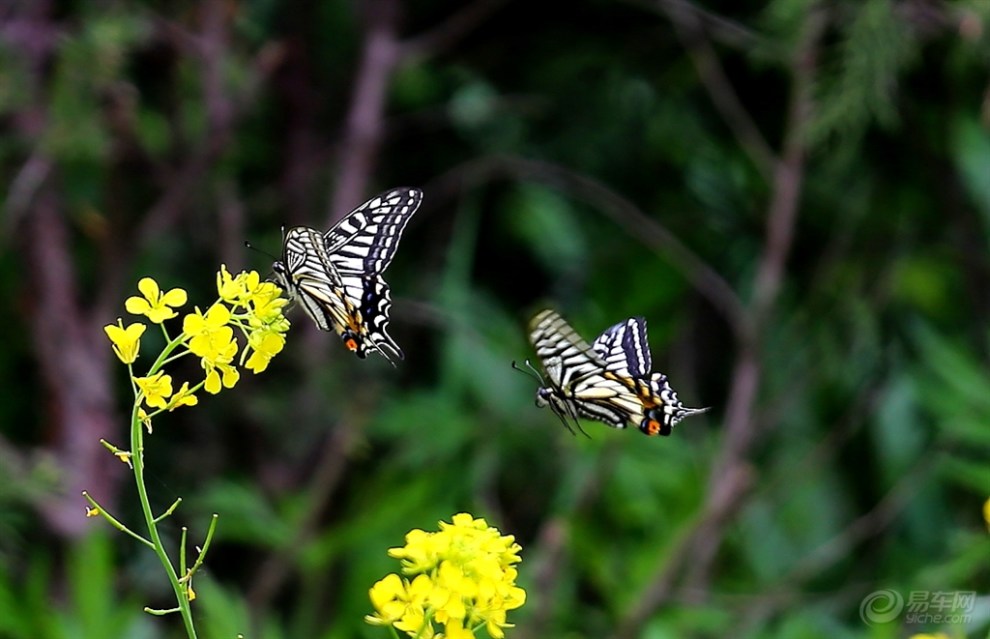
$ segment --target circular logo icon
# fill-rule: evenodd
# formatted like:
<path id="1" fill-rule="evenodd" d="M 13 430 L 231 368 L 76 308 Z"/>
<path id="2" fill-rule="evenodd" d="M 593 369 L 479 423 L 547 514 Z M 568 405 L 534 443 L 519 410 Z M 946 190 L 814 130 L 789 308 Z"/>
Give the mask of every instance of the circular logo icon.
<path id="1" fill-rule="evenodd" d="M 903 597 L 896 591 L 888 589 L 872 592 L 863 599 L 860 605 L 859 612 L 862 621 L 868 625 L 887 623 L 896 619 L 903 609 L 904 605 Z"/>

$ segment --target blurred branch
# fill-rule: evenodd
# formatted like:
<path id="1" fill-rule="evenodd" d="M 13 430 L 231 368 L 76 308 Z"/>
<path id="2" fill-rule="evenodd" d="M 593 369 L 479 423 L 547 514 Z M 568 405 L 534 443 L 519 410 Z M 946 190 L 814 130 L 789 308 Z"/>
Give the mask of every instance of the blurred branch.
<path id="1" fill-rule="evenodd" d="M 627 199 L 596 179 L 558 164 L 506 155 L 500 155 L 476 160 L 448 173 L 437 180 L 436 190 L 447 190 L 449 183 L 466 179 L 473 182 L 499 174 L 507 174 L 519 180 L 533 180 L 553 185 L 596 206 L 634 238 L 668 259 L 712 306 L 720 311 L 739 340 L 747 332 L 744 307 L 733 289 L 724 279 L 655 218 L 648 215 Z"/>
<path id="2" fill-rule="evenodd" d="M 246 237 L 245 228 L 245 211 L 244 204 L 238 193 L 236 182 L 229 178 L 221 178 L 218 182 L 216 187 L 219 245 L 218 249 L 220 262 L 227 265 L 233 271 L 233 265 L 239 263 L 244 247 L 242 238 Z"/>
<path id="3" fill-rule="evenodd" d="M 762 375 L 759 341 L 780 289 L 785 261 L 790 250 L 803 178 L 806 152 L 804 134 L 812 113 L 812 91 L 820 43 L 827 21 L 825 11 L 813 5 L 806 15 L 800 40 L 791 63 L 792 92 L 782 153 L 774 168 L 771 200 L 768 207 L 766 239 L 755 279 L 753 301 L 748 313 L 755 330 L 741 344 L 734 367 L 726 411 L 725 430 L 722 448 L 712 468 L 703 517 L 683 545 L 672 552 L 672 562 L 661 570 L 618 625 L 614 639 L 625 639 L 637 636 L 641 627 L 659 606 L 670 597 L 677 574 L 684 570 L 685 590 L 705 593 L 712 565 L 725 533 L 725 526 L 739 509 L 753 479 L 752 469 L 746 459 L 756 436 L 755 403 Z"/>
<path id="4" fill-rule="evenodd" d="M 27 301 L 25 319 L 44 389 L 39 410 L 50 423 L 41 429 L 47 434 L 46 448 L 55 458 L 53 466 L 58 470 L 56 490 L 39 495 L 35 504 L 51 528 L 64 537 L 80 536 L 87 528 L 80 495 L 85 488 L 106 496 L 112 501 L 115 465 L 107 462 L 99 440 L 113 433 L 113 404 L 111 399 L 108 349 L 92 336 L 100 331 L 100 323 L 84 311 L 75 279 L 70 230 L 61 208 L 55 165 L 36 144 L 49 119 L 44 82 L 57 43 L 46 36 L 57 32 L 50 1 L 41 1 L 21 4 L 6 15 L 2 31 L 3 42 L 23 57 L 29 74 L 20 88 L 26 98 L 22 108 L 11 118 L 21 139 L 36 145 L 12 185 L 7 220 L 19 250 L 14 252 L 22 263 L 23 291 Z"/>
<path id="5" fill-rule="evenodd" d="M 52 447 L 57 455 L 60 474 L 59 490 L 41 503 L 41 510 L 50 524 L 60 533 L 67 536 L 80 535 L 87 527 L 79 496 L 85 489 L 112 502 L 112 479 L 118 465 L 107 460 L 100 442 L 114 433 L 113 407 L 109 370 L 109 351 L 103 342 L 92 338 L 99 332 L 99 323 L 86 316 L 78 305 L 67 223 L 58 209 L 59 204 L 52 187 L 45 187 L 39 194 L 31 214 L 22 222 L 19 235 L 24 246 L 25 272 L 30 274 L 30 289 L 33 295 L 29 325 L 40 368 L 47 390 L 48 409 L 54 426 Z"/>
<path id="6" fill-rule="evenodd" d="M 6 232 L 9 236 L 28 212 L 42 184 L 51 174 L 53 167 L 53 162 L 36 147 L 17 173 L 9 187 L 8 196 L 5 203 L 6 217 L 4 224 Z"/>
<path id="7" fill-rule="evenodd" d="M 343 478 L 349 456 L 356 440 L 357 426 L 339 423 L 326 439 L 308 488 L 308 508 L 297 525 L 291 539 L 267 558 L 250 581 L 252 585 L 246 596 L 253 617 L 252 626 L 260 629 L 264 613 L 292 571 L 297 557 L 307 543 L 312 539 L 318 528 L 322 517 L 329 505 L 333 494 Z"/>
<path id="8" fill-rule="evenodd" d="M 747 153 L 759 172 L 768 180 L 772 178 L 776 160 L 775 155 L 739 98 L 706 36 L 701 14 L 693 4 L 680 0 L 658 0 L 657 6 L 672 22 L 675 32 L 685 49 L 712 101 L 743 150 Z"/>
<path id="9" fill-rule="evenodd" d="M 428 57 L 450 48 L 466 36 L 499 8 L 510 0 L 475 0 L 467 4 L 430 30 L 422 34 L 406 40 L 402 45 L 404 57 Z"/>
<path id="10" fill-rule="evenodd" d="M 826 11 L 814 5 L 808 9 L 800 40 L 791 65 L 792 92 L 781 156 L 775 167 L 771 201 L 769 205 L 765 243 L 755 279 L 751 313 L 757 336 L 762 335 L 780 290 L 786 260 L 790 252 L 804 175 L 806 154 L 805 133 L 813 115 L 813 89 L 821 40 L 827 23 Z M 754 407 L 762 369 L 757 342 L 743 345 L 735 369 L 729 398 L 723 447 L 713 469 L 710 492 L 714 495 L 721 490 L 718 485 L 726 468 L 742 465 L 755 438 Z M 700 532 L 688 578 L 688 587 L 698 587 L 706 580 L 725 531 L 719 526 Z M 729 505 L 733 512 L 738 505 Z"/>
<path id="11" fill-rule="evenodd" d="M 689 0 L 625 0 L 629 3 L 651 11 L 656 11 L 658 8 L 665 12 L 676 12 L 686 20 L 693 23 L 708 37 L 722 44 L 746 51 L 757 46 L 766 47 L 771 44 L 759 34 L 743 24 L 708 10 Z"/>
<path id="12" fill-rule="evenodd" d="M 531 590 L 529 603 L 536 611 L 531 618 L 518 632 L 519 639 L 529 639 L 546 636 L 555 611 L 554 601 L 560 599 L 552 595 L 564 586 L 558 576 L 564 571 L 568 555 L 565 551 L 571 539 L 571 530 L 581 517 L 598 499 L 605 478 L 611 476 L 620 458 L 620 450 L 616 440 L 612 440 L 603 451 L 593 473 L 588 473 L 577 490 L 572 502 L 564 507 L 565 512 L 552 514 L 545 520 L 536 534 L 537 545 L 532 552 L 536 562 L 533 571 L 534 586 Z"/>
<path id="13" fill-rule="evenodd" d="M 222 0 L 213 0 L 205 10 L 201 34 L 191 33 L 180 24 L 157 17 L 153 22 L 163 38 L 176 48 L 201 61 L 201 85 L 207 105 L 208 123 L 206 134 L 196 147 L 183 154 L 184 163 L 165 177 L 160 196 L 143 217 L 135 233 L 136 241 L 124 241 L 120 238 L 108 236 L 103 244 L 103 272 L 102 285 L 96 296 L 95 308 L 105 315 L 119 297 L 131 263 L 135 255 L 176 225 L 187 213 L 186 206 L 196 192 L 196 187 L 204 183 L 210 174 L 210 170 L 230 144 L 232 132 L 243 115 L 255 105 L 257 93 L 283 59 L 282 47 L 276 43 L 263 46 L 254 57 L 249 79 L 236 94 L 231 94 L 225 82 L 222 67 L 227 48 L 226 5 Z"/>
<path id="14" fill-rule="evenodd" d="M 334 182 L 330 208 L 325 226 L 332 226 L 363 200 L 383 136 L 386 92 L 393 70 L 400 60 L 401 49 L 397 33 L 399 6 L 398 0 L 375 0 L 367 3 L 365 38 L 350 105 L 345 123 L 345 133 L 339 149 L 338 168 Z"/>
<path id="15" fill-rule="evenodd" d="M 775 166 L 771 201 L 769 205 L 765 243 L 755 279 L 751 312 L 757 336 L 762 335 L 780 290 L 786 260 L 791 248 L 804 174 L 806 153 L 805 132 L 813 114 L 813 88 L 821 39 L 827 23 L 827 16 L 823 9 L 813 5 L 808 10 L 800 40 L 791 65 L 792 93 L 781 157 Z M 721 490 L 718 485 L 726 468 L 742 465 L 755 438 L 754 406 L 762 370 L 757 342 L 743 345 L 734 372 L 727 411 L 725 437 L 722 450 L 713 469 L 710 492 L 715 495 Z M 722 528 L 713 527 L 700 532 L 688 578 L 688 587 L 700 587 L 702 581 L 706 581 L 724 533 Z M 738 505 L 729 505 L 733 512 Z"/>
<path id="16" fill-rule="evenodd" d="M 775 591 L 750 603 L 746 608 L 741 628 L 756 626 L 763 620 L 776 614 L 782 609 L 793 604 L 795 594 L 800 592 L 801 585 L 818 577 L 837 563 L 852 556 L 857 546 L 872 537 L 876 537 L 888 529 L 898 514 L 903 511 L 917 493 L 919 487 L 928 476 L 935 464 L 931 459 L 926 457 L 902 477 L 886 495 L 871 509 L 851 522 L 847 527 L 796 562 L 789 572 L 778 581 Z M 745 631 L 741 630 L 740 634 L 745 635 Z"/>
<path id="17" fill-rule="evenodd" d="M 474 0 L 426 33 L 400 41 L 396 30 L 401 7 L 398 0 L 373 0 L 367 4 L 365 38 L 353 93 L 345 123 L 346 129 L 338 151 L 338 163 L 326 225 L 331 227 L 366 197 L 368 184 L 385 132 L 384 116 L 387 88 L 395 69 L 402 61 L 410 58 L 436 55 L 465 37 L 508 0 Z"/>
<path id="18" fill-rule="evenodd" d="M 203 11 L 203 23 L 199 34 L 190 34 L 181 25 L 163 20 L 157 21 L 158 26 L 176 47 L 200 59 L 200 82 L 207 108 L 208 125 L 206 134 L 196 147 L 190 151 L 184 164 L 168 178 L 164 191 L 157 202 L 150 208 L 137 232 L 138 245 L 142 246 L 154 240 L 178 222 L 185 213 L 185 206 L 216 160 L 228 147 L 233 129 L 246 111 L 253 106 L 259 88 L 281 61 L 281 48 L 277 45 L 263 47 L 255 57 L 250 81 L 235 95 L 229 92 L 222 70 L 228 47 L 226 4 L 221 0 L 211 0 Z"/>

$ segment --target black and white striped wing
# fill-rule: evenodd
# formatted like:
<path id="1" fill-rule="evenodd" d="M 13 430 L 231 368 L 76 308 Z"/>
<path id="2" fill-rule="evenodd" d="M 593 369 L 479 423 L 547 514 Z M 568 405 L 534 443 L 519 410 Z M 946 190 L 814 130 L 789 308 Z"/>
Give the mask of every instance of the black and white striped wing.
<path id="1" fill-rule="evenodd" d="M 531 322 L 530 339 L 552 385 L 558 389 L 569 388 L 575 380 L 604 369 L 604 362 L 562 317 L 554 311 L 548 309 L 537 314 Z"/>
<path id="2" fill-rule="evenodd" d="M 649 376 L 652 369 L 652 361 L 647 338 L 646 320 L 640 317 L 633 317 L 609 327 L 592 343 L 592 349 L 604 360 L 606 369 L 612 371 L 621 376 L 643 378 Z"/>
<path id="3" fill-rule="evenodd" d="M 422 192 L 417 189 L 403 187 L 390 190 L 379 195 L 364 203 L 346 216 L 325 234 L 325 243 L 335 265 L 342 274 L 381 274 L 391 263 L 405 227 L 422 202 Z"/>
<path id="4" fill-rule="evenodd" d="M 625 428 L 632 412 L 638 410 L 640 405 L 636 396 L 629 388 L 613 377 L 606 375 L 605 362 L 573 328 L 554 311 L 545 309 L 532 320 L 530 337 L 539 358 L 546 372 L 551 391 L 566 407 L 571 417 L 578 416 L 601 421 L 615 428 Z"/>
<path id="5" fill-rule="evenodd" d="M 673 427 L 683 419 L 690 416 L 704 413 L 708 411 L 710 407 L 700 408 L 690 408 L 683 405 L 674 390 L 669 383 L 666 375 L 658 372 L 652 374 L 649 379 L 649 385 L 652 396 L 661 400 L 646 414 L 649 418 L 659 423 L 660 425 L 657 433 L 647 432 L 648 425 L 640 428 L 649 434 L 669 435 Z"/>
<path id="6" fill-rule="evenodd" d="M 365 341 L 390 361 L 394 358 L 403 359 L 404 354 L 387 332 L 391 304 L 390 289 L 381 274 L 390 264 L 407 223 L 422 202 L 422 191 L 409 188 L 397 188 L 378 195 L 356 209 L 327 232 L 324 239 L 330 261 L 341 277 L 343 293 L 348 303 L 360 311 L 360 332 L 354 336 L 355 352 L 361 357 L 365 356 L 368 346 Z"/>
<path id="7" fill-rule="evenodd" d="M 323 241 L 323 234 L 316 230 L 306 227 L 292 227 L 285 232 L 282 260 L 274 263 L 273 268 L 279 283 L 293 302 L 299 303 L 321 330 L 330 331 L 337 325 L 346 321 L 347 305 L 343 298 L 342 279 L 331 262 Z"/>

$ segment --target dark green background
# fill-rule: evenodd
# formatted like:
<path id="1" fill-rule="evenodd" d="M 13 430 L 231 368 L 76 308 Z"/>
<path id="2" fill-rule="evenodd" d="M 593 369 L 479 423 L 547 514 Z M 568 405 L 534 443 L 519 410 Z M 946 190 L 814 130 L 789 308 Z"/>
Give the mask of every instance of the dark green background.
<path id="1" fill-rule="evenodd" d="M 985 2 L 695 2 L 341 1 L 70 2 L 15 0 L 0 10 L 0 175 L 4 184 L 0 438 L 0 638 L 184 637 L 178 617 L 148 617 L 142 606 L 168 607 L 170 592 L 153 555 L 98 520 L 83 520 L 83 487 L 135 526 L 139 516 L 130 476 L 95 440 L 126 441 L 127 380 L 103 333 L 143 275 L 189 290 L 191 305 L 209 305 L 219 264 L 270 273 L 270 257 L 243 249 L 244 240 L 277 254 L 282 224 L 325 226 L 373 193 L 401 184 L 422 187 L 426 196 L 386 277 L 394 290 L 392 333 L 407 355 L 396 370 L 377 357 L 361 362 L 296 310 L 286 349 L 260 377 L 246 373 L 238 387 L 157 420 L 146 452 L 152 501 L 162 509 L 180 495 L 186 501 L 163 528 L 174 543 L 183 525 L 200 541 L 212 511 L 221 518 L 194 606 L 202 637 L 329 638 L 388 636 L 363 623 L 369 586 L 398 565 L 384 554 L 407 532 L 464 510 L 485 518 L 523 545 L 520 583 L 530 595 L 508 637 L 905 637 L 925 630 L 986 637 L 990 615 L 990 539 L 980 511 L 990 492 L 990 13 Z M 655 369 L 666 372 L 686 405 L 713 407 L 661 439 L 585 422 L 590 438 L 570 436 L 548 411 L 533 407 L 534 381 L 509 366 L 532 355 L 524 330 L 531 314 L 549 305 L 588 337 L 633 314 L 647 318 Z M 866 624 L 859 613 L 864 596 L 881 591 L 981 593 L 963 625 Z M 139 366 L 158 351 L 149 330 Z M 198 380 L 196 365 L 172 373 Z"/>

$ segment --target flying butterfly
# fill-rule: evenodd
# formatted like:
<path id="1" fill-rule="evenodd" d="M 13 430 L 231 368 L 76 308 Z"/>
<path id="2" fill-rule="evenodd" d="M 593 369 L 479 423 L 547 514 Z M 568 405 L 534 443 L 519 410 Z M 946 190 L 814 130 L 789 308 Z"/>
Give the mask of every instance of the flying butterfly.
<path id="1" fill-rule="evenodd" d="M 404 359 L 403 352 L 387 332 L 391 302 L 389 286 L 381 276 L 392 261 L 403 231 L 422 201 L 422 191 L 411 188 L 396 188 L 378 195 L 355 209 L 325 233 L 309 227 L 293 227 L 284 232 L 282 259 L 272 264 L 276 279 L 292 301 L 299 303 L 320 330 L 337 332 L 349 350 L 363 358 L 374 349 L 394 365 L 394 358 Z"/>
<path id="2" fill-rule="evenodd" d="M 652 362 L 647 339 L 645 319 L 631 318 L 608 328 L 590 345 L 562 318 L 553 310 L 543 310 L 532 319 L 529 336 L 546 374 L 545 378 L 526 360 L 526 364 L 542 383 L 536 394 L 536 404 L 540 407 L 548 406 L 572 433 L 568 418 L 576 424 L 579 417 L 600 421 L 614 428 L 626 428 L 631 422 L 647 435 L 670 435 L 673 426 L 686 417 L 709 410 L 687 408 L 682 404 L 662 373 L 651 372 Z"/>

